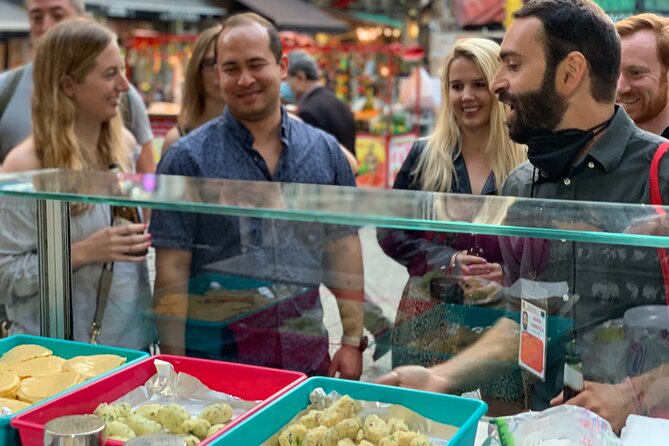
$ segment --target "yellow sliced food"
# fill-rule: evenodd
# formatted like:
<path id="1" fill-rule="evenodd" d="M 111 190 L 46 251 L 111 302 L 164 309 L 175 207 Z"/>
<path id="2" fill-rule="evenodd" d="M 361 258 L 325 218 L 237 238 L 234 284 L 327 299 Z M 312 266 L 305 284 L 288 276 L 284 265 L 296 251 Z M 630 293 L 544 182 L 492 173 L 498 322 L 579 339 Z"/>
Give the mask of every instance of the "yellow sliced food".
<path id="1" fill-rule="evenodd" d="M 102 355 L 78 356 L 64 362 L 63 369 L 73 371 L 79 373 L 87 379 L 97 376 L 121 365 L 126 362 L 126 358 L 120 356 L 108 354 Z"/>
<path id="2" fill-rule="evenodd" d="M 11 371 L 17 374 L 21 378 L 36 376 L 42 376 L 51 375 L 62 371 L 65 360 L 56 356 L 49 356 L 47 357 L 40 357 L 18 363 L 11 366 Z"/>
<path id="3" fill-rule="evenodd" d="M 10 372 L 0 372 L 0 397 L 12 397 L 16 392 L 18 388 L 20 383 L 20 379 L 18 375 L 14 373 Z"/>
<path id="4" fill-rule="evenodd" d="M 26 408 L 30 406 L 30 404 L 22 401 L 11 399 L 4 398 L 0 398 L 0 409 L 5 408 L 9 409 L 13 413 L 15 413 Z"/>
<path id="5" fill-rule="evenodd" d="M 20 400 L 27 402 L 34 403 L 47 398 L 65 390 L 83 381 L 83 377 L 77 373 L 69 370 L 65 370 L 55 374 L 44 376 L 38 376 L 24 379 L 20 384 L 17 395 Z"/>
<path id="6" fill-rule="evenodd" d="M 25 344 L 14 347 L 0 357 L 0 363 L 13 364 L 39 357 L 52 356 L 52 351 L 39 345 L 31 344 Z"/>

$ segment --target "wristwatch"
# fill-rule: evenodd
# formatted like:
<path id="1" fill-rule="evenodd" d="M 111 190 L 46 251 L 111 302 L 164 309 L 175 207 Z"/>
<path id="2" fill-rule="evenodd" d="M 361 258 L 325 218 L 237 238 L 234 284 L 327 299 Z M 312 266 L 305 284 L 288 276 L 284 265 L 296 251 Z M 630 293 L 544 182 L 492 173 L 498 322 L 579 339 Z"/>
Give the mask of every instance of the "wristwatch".
<path id="1" fill-rule="evenodd" d="M 354 347 L 358 349 L 362 352 L 367 348 L 368 344 L 368 337 L 366 336 L 356 337 L 358 336 L 343 336 L 341 339 L 341 345 L 344 345 Z"/>

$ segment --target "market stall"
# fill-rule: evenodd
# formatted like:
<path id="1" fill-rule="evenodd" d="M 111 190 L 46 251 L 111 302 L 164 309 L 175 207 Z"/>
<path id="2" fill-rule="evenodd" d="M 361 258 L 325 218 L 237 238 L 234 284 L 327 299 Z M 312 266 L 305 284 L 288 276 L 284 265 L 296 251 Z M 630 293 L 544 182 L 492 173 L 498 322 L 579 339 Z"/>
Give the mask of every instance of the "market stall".
<path id="1" fill-rule="evenodd" d="M 128 79 L 136 85 L 145 96 L 145 100 L 149 105 L 153 102 L 172 102 L 179 103 L 181 96 L 181 83 L 183 82 L 186 65 L 192 52 L 192 46 L 197 39 L 197 34 L 175 34 L 144 30 L 135 30 L 126 38 L 126 67 Z"/>
<path id="2" fill-rule="evenodd" d="M 128 78 L 140 91 L 148 108 L 148 112 L 154 139 L 156 159 L 158 159 L 163 140 L 167 132 L 176 125 L 180 107 L 182 88 L 186 67 L 192 53 L 192 47 L 197 38 L 197 34 L 175 34 L 144 30 L 135 30 L 126 37 L 126 69 Z"/>
<path id="3" fill-rule="evenodd" d="M 415 46 L 406 46 L 398 43 L 384 44 L 340 43 L 320 45 L 311 39 L 290 33 L 283 36 L 284 51 L 288 53 L 294 50 L 310 52 L 318 62 L 326 85 L 333 90 L 337 97 L 350 105 L 356 121 L 356 156 L 360 165 L 357 181 L 360 186 L 377 187 L 390 187 L 413 142 L 422 134 L 418 120 L 425 110 L 435 106 L 430 93 L 431 87 L 421 74 L 420 67 L 424 53 L 422 48 Z"/>

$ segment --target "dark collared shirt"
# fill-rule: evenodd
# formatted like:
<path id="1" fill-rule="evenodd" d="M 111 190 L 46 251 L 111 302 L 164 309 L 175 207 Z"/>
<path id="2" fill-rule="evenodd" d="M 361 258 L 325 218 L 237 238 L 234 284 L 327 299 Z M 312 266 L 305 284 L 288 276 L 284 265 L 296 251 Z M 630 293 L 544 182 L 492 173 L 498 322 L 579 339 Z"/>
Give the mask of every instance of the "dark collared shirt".
<path id="1" fill-rule="evenodd" d="M 454 234 L 442 232 L 426 231 L 411 231 L 379 229 L 377 233 L 380 245 L 386 254 L 407 267 L 410 276 L 422 276 L 432 270 L 448 265 L 453 254 L 458 250 L 471 249 L 481 253 L 490 262 L 501 262 L 501 255 L 498 242 L 496 237 L 484 235 Z M 422 172 L 414 173 L 417 163 L 426 146 L 427 140 L 421 139 L 414 143 L 397 176 L 392 189 L 421 190 L 421 180 Z M 453 162 L 455 172 L 451 188 L 453 193 L 471 194 L 472 190 L 464 158 L 459 151 L 454 155 Z M 491 173 L 488 177 L 480 195 L 497 195 L 495 176 Z"/>
<path id="2" fill-rule="evenodd" d="M 165 154 L 158 167 L 157 174 L 179 175 L 194 177 L 355 186 L 355 181 L 349 165 L 334 138 L 319 130 L 292 119 L 282 110 L 281 140 L 283 149 L 273 176 L 269 171 L 263 157 L 253 147 L 253 135 L 226 109 L 223 115 L 202 126 L 178 141 Z M 207 265 L 242 253 L 257 252 L 257 262 L 263 262 L 267 279 L 289 278 L 301 271 L 319 271 L 323 245 L 328 235 L 326 225 L 274 220 L 264 220 L 192 213 L 159 211 L 153 213 L 150 229 L 154 246 L 192 251 L 191 275 L 200 275 Z M 320 277 L 293 277 L 297 283 L 320 283 Z"/>
<path id="3" fill-rule="evenodd" d="M 421 190 L 422 171 L 415 175 L 413 172 L 419 159 L 427 144 L 427 140 L 421 139 L 414 143 L 411 150 L 396 177 L 393 188 L 396 189 Z M 471 194 L 472 190 L 466 165 L 460 151 L 457 151 L 453 158 L 453 164 L 455 171 L 455 175 L 451 187 L 451 193 Z M 494 175 L 491 173 L 488 177 L 481 192 L 481 195 L 497 195 Z"/>
<path id="4" fill-rule="evenodd" d="M 579 350 L 589 345 L 584 339 L 592 339 L 592 330 L 604 321 L 621 318 L 626 310 L 633 306 L 664 303 L 664 288 L 655 248 L 550 240 L 500 237 L 507 271 L 517 277 L 548 282 L 566 282 L 570 295 L 580 296 L 573 311 Z M 567 177 L 556 181 L 540 179 L 538 171 L 527 161 L 510 174 L 501 191 L 501 195 L 553 199 L 631 203 L 649 203 L 649 166 L 657 147 L 665 140 L 659 136 L 639 129 L 621 107 L 616 109 L 615 116 L 607 130 L 584 157 L 576 162 Z M 614 349 L 606 350 L 599 345 L 590 345 L 591 350 L 584 350 L 583 363 L 585 377 L 596 381 L 617 382 L 626 376 L 626 361 Z M 607 210 L 591 212 L 583 216 L 583 223 L 594 226 L 594 230 L 623 231 L 638 215 L 628 215 Z M 537 385 L 533 409 L 547 408 L 547 401 L 562 389 L 560 364 L 549 367 L 546 385 Z M 666 203 L 669 196 L 669 164 L 665 160 L 660 167 L 660 186 Z M 545 219 L 545 227 L 555 227 L 561 222 L 551 221 L 532 204 L 525 214 L 515 209 L 512 214 Z M 571 219 L 568 214 L 557 218 Z M 572 311 L 563 316 L 571 317 Z"/>

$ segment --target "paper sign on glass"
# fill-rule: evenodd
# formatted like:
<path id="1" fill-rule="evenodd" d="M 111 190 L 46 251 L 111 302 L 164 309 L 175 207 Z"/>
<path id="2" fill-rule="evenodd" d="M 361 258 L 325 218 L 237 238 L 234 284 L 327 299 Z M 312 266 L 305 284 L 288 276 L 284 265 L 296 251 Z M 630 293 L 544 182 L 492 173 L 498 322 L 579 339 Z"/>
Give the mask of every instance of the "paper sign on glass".
<path id="1" fill-rule="evenodd" d="M 545 380 L 546 354 L 546 311 L 543 309 L 522 299 L 521 304 L 519 359 L 519 365 L 543 380 Z"/>

